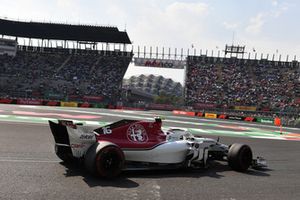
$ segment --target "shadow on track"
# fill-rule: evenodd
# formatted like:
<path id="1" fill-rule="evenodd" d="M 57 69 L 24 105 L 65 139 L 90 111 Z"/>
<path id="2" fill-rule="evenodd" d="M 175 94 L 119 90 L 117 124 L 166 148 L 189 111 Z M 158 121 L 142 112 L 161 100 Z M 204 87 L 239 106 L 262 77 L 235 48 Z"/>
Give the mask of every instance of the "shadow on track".
<path id="1" fill-rule="evenodd" d="M 78 163 L 67 164 L 63 162 L 59 163 L 64 166 L 66 170 L 65 176 L 68 177 L 81 176 L 86 183 L 91 187 L 98 187 L 96 186 L 109 187 L 128 188 L 135 188 L 139 186 L 139 184 L 131 180 L 130 180 L 126 177 L 122 176 L 111 179 L 99 178 L 101 177 L 94 176 L 87 172 L 84 168 L 82 164 Z"/>
<path id="2" fill-rule="evenodd" d="M 240 173 L 246 176 L 266 176 L 264 177 L 271 176 L 266 172 L 273 171 L 269 169 L 259 170 L 250 169 L 243 173 L 234 171 L 227 165 L 223 163 L 217 162 L 211 163 L 209 168 L 205 169 L 179 169 L 165 170 L 167 169 L 159 170 L 129 170 L 125 171 L 118 177 L 111 179 L 107 179 L 99 177 L 94 176 L 89 173 L 84 169 L 83 165 L 79 163 L 67 164 L 61 162 L 60 164 L 66 167 L 65 177 L 81 176 L 86 183 L 91 187 L 95 187 L 99 186 L 106 187 L 131 188 L 135 188 L 140 185 L 136 182 L 129 179 L 134 178 L 151 178 L 158 179 L 179 177 L 188 178 L 194 178 L 209 177 L 219 179 L 225 177 L 221 172 L 232 171 L 235 173 Z"/>
<path id="3" fill-rule="evenodd" d="M 262 177 L 263 176 L 267 177 L 271 175 L 266 172 L 268 171 L 272 171 L 271 169 L 267 169 L 259 170 L 249 169 L 248 171 L 244 172 L 238 172 L 234 171 L 227 165 L 223 163 L 217 162 L 212 162 L 208 168 L 198 169 L 184 169 L 162 170 L 151 170 L 129 171 L 123 171 L 122 176 L 133 178 L 158 178 L 183 177 L 194 178 L 209 177 L 219 179 L 225 177 L 225 176 L 221 174 L 222 172 L 231 171 L 235 173 L 238 173 L 243 174 L 246 176 L 250 175 L 251 176 L 258 176 Z"/>

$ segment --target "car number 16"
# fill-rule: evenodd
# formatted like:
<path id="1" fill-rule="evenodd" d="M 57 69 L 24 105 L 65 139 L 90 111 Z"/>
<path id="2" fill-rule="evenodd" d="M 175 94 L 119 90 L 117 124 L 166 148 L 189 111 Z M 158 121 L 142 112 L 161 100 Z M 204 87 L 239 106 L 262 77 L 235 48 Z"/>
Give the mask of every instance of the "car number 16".
<path id="1" fill-rule="evenodd" d="M 112 131 L 108 125 L 107 127 L 103 127 L 102 130 L 103 130 L 103 134 L 111 134 L 112 132 Z"/>

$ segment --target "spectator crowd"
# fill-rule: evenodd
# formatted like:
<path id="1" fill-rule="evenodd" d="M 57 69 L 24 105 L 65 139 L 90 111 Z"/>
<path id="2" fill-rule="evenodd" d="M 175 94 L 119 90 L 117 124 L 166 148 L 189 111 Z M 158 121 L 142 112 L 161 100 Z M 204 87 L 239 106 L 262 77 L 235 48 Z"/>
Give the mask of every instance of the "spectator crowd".
<path id="1" fill-rule="evenodd" d="M 300 93 L 300 73 L 299 64 L 287 63 L 279 65 L 274 62 L 238 62 L 238 60 L 227 60 L 225 59 L 221 62 L 211 62 L 194 59 L 188 59 L 186 86 L 186 96 L 185 96 L 187 105 L 192 106 L 199 104 L 204 105 L 212 105 L 221 108 L 226 108 L 234 106 L 255 106 L 259 110 L 263 110 L 265 109 L 273 111 L 299 113 L 300 109 L 299 101 Z"/>
<path id="2" fill-rule="evenodd" d="M 108 102 L 117 101 L 120 93 L 123 77 L 131 60 L 131 56 L 123 55 L 115 53 L 99 54 L 98 51 L 79 53 L 54 52 L 18 51 L 15 57 L 4 55 L 0 55 L 0 97 L 23 98 L 51 99 L 60 100 L 65 100 L 71 98 L 78 100 L 82 99 L 86 96 L 98 97 Z"/>

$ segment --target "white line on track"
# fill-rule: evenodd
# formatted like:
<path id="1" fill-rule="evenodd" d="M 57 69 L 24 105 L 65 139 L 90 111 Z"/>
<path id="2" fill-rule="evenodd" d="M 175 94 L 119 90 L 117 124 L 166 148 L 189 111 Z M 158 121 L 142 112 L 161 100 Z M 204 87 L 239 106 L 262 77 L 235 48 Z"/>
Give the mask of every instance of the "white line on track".
<path id="1" fill-rule="evenodd" d="M 12 125 L 16 125 L 14 124 L 22 125 L 26 124 L 26 125 L 41 126 L 47 126 L 48 128 L 48 124 L 46 124 L 43 122 L 35 122 L 21 121 L 5 120 L 3 120 L 1 119 L 0 123 L 4 124 L 7 125 L 5 124 Z"/>
<path id="2" fill-rule="evenodd" d="M 286 138 L 280 137 L 274 137 L 260 136 L 251 136 L 249 135 L 250 138 L 260 139 L 264 139 L 279 140 L 288 140 Z"/>
<path id="3" fill-rule="evenodd" d="M 9 162 L 24 163 L 58 163 L 62 161 L 56 160 L 34 160 L 18 159 L 4 159 L 0 158 L 0 162 Z"/>
<path id="4" fill-rule="evenodd" d="M 20 116 L 16 116 L 17 119 L 30 119 L 30 117 Z"/>
<path id="5" fill-rule="evenodd" d="M 25 105 L 19 105 L 20 108 L 38 108 L 39 106 Z"/>

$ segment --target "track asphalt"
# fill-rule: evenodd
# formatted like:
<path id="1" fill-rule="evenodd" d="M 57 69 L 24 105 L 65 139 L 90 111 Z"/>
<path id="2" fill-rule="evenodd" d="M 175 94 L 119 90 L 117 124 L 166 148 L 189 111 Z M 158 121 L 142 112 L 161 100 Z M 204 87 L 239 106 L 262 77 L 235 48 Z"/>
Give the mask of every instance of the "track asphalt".
<path id="1" fill-rule="evenodd" d="M 173 116 L 170 112 L 154 111 L 125 111 L 98 109 L 65 108 L 51 107 L 4 105 L 0 105 L 0 199 L 117 199 L 214 199 L 227 200 L 250 199 L 300 199 L 300 154 L 299 129 L 284 128 L 284 134 L 280 136 L 278 128 L 271 125 L 263 125 L 233 121 L 212 120 L 179 116 Z M 124 172 L 120 177 L 113 180 L 108 180 L 92 177 L 80 166 L 64 166 L 54 153 L 53 144 L 53 139 L 46 121 L 64 118 L 83 122 L 90 127 L 95 127 L 119 120 L 124 118 L 152 120 L 154 116 L 164 116 L 164 128 L 175 127 L 185 128 L 195 134 L 216 138 L 220 136 L 221 143 L 229 144 L 237 142 L 247 144 L 251 146 L 255 155 L 260 155 L 267 159 L 269 167 L 263 171 L 250 170 L 246 173 L 240 173 L 233 171 L 224 163 L 215 163 L 208 169 L 193 171 L 172 170 L 166 171 L 138 171 Z"/>

